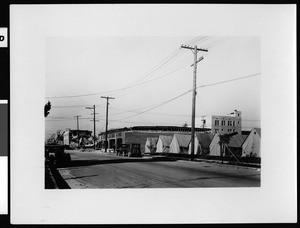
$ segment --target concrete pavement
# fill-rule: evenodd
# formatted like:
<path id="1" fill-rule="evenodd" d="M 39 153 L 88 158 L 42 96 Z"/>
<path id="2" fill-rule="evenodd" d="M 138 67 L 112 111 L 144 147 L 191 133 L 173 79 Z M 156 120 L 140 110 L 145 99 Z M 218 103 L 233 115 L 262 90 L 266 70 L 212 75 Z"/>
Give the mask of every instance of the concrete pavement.
<path id="1" fill-rule="evenodd" d="M 71 188 L 139 188 L 192 187 L 260 187 L 260 169 L 216 163 L 210 163 L 198 161 L 177 160 L 176 158 L 171 158 L 162 156 L 135 158 L 120 157 L 113 154 L 105 154 L 96 151 L 88 152 L 68 151 L 72 157 L 72 163 L 69 167 L 59 168 L 59 172 Z"/>

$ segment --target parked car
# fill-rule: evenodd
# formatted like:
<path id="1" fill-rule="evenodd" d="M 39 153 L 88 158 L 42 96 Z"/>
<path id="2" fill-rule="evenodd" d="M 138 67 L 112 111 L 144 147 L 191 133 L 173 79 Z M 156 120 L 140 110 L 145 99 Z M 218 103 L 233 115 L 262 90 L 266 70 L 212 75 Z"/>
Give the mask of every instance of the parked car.
<path id="1" fill-rule="evenodd" d="M 123 155 L 121 156 L 126 156 L 130 157 L 137 156 L 137 157 L 141 156 L 140 144 L 130 143 L 132 144 L 121 144 L 121 147 L 117 149 L 116 153 L 118 156 Z"/>
<path id="2" fill-rule="evenodd" d="M 69 153 L 65 153 L 65 147 L 64 145 L 52 144 L 46 144 L 45 147 L 45 155 L 46 163 L 47 161 L 50 165 L 63 166 L 67 165 L 71 163 L 71 157 Z"/>

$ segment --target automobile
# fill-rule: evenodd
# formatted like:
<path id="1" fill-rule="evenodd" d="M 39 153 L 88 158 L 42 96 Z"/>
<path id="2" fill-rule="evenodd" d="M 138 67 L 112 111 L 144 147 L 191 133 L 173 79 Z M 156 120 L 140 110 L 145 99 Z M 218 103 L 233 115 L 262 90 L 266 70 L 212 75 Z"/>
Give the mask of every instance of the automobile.
<path id="1" fill-rule="evenodd" d="M 121 144 L 121 145 L 117 150 L 116 152 L 117 156 L 118 156 L 123 155 L 121 156 L 135 157 L 133 156 L 140 157 L 141 155 L 140 144 L 132 143 L 128 144 Z"/>
<path id="2" fill-rule="evenodd" d="M 69 153 L 65 153 L 65 147 L 64 145 L 52 144 L 46 144 L 45 147 L 45 155 L 46 163 L 47 161 L 50 165 L 63 166 L 67 165 L 71 163 L 71 157 Z"/>

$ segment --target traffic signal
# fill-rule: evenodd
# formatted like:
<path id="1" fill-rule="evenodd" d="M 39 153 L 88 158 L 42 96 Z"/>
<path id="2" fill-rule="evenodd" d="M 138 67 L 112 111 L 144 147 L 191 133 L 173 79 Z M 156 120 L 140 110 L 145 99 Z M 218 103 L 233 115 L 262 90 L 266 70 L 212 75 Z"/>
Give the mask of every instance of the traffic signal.
<path id="1" fill-rule="evenodd" d="M 44 116 L 47 117 L 50 112 L 51 106 L 51 104 L 49 100 L 46 105 L 44 107 Z"/>

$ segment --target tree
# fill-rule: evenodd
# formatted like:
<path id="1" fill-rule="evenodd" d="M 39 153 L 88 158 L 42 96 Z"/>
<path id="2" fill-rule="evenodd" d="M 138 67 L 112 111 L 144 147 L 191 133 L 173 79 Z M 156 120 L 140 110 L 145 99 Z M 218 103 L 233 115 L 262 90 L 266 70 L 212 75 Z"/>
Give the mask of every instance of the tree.
<path id="1" fill-rule="evenodd" d="M 51 104 L 49 100 L 46 105 L 45 103 L 44 110 L 44 117 L 47 117 L 50 112 L 51 106 Z"/>
<path id="2" fill-rule="evenodd" d="M 224 157 L 225 153 L 225 149 L 224 151 L 225 145 L 228 145 L 229 144 L 232 137 L 233 136 L 239 133 L 235 132 L 232 132 L 234 133 L 219 135 L 220 141 L 219 140 L 220 149 L 221 157 Z M 223 164 L 223 159 L 222 162 Z"/>

